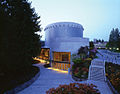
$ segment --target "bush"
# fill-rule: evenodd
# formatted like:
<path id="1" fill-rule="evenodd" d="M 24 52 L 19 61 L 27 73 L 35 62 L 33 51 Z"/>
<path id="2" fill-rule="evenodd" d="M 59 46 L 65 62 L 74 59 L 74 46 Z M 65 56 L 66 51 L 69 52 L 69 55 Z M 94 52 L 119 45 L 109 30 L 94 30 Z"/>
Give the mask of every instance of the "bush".
<path id="1" fill-rule="evenodd" d="M 106 75 L 109 80 L 113 86 L 118 92 L 120 94 L 120 65 L 115 64 L 111 63 L 106 63 Z"/>
<path id="2" fill-rule="evenodd" d="M 100 93 L 95 85 L 91 84 L 90 85 L 88 84 L 72 83 L 68 84 L 70 85 L 61 85 L 55 89 L 56 88 L 52 88 L 47 91 L 46 90 L 46 94 L 100 94 Z"/>
<path id="3" fill-rule="evenodd" d="M 8 72 L 2 75 L 0 75 L 0 94 L 4 94 L 2 93 L 8 90 L 10 90 L 20 85 L 25 83 L 26 82 L 30 80 L 40 71 L 38 67 L 34 66 L 30 67 L 32 68 L 27 68 L 20 70 L 18 70 L 11 72 L 8 73 Z"/>
<path id="4" fill-rule="evenodd" d="M 46 68 L 51 67 L 50 64 L 45 64 L 44 67 Z"/>
<path id="5" fill-rule="evenodd" d="M 41 62 L 37 60 L 33 60 L 33 64 L 37 64 Z"/>
<path id="6" fill-rule="evenodd" d="M 83 60 L 79 58 L 78 58 L 73 60 L 74 64 L 72 67 L 72 71 L 73 75 L 74 76 L 81 79 L 87 79 L 88 78 L 89 66 L 91 63 L 90 64 L 91 60 L 90 58 Z M 89 59 L 90 59 L 90 60 L 89 61 Z"/>

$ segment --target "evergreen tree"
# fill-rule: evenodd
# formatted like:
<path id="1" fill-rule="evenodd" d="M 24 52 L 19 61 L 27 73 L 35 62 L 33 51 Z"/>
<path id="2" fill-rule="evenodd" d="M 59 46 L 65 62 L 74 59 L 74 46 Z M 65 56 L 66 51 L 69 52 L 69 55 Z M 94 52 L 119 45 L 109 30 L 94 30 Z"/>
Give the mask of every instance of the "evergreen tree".
<path id="1" fill-rule="evenodd" d="M 89 46 L 90 50 L 93 49 L 94 49 L 94 45 L 93 41 L 90 41 L 89 44 L 90 48 Z"/>
<path id="2" fill-rule="evenodd" d="M 120 48 L 120 33 L 118 28 L 115 29 L 113 28 L 110 34 L 109 38 L 109 42 L 107 46 L 111 47 L 111 48 L 115 47 L 116 48 Z"/>
<path id="3" fill-rule="evenodd" d="M 35 34 L 35 32 L 40 31 L 40 24 L 39 26 L 40 21 L 38 21 L 40 17 L 36 14 L 34 9 L 32 8 L 31 7 L 31 3 L 26 0 L 1 0 L 0 3 L 0 53 L 0 62 L 1 60 L 0 65 L 2 71 L 5 70 L 13 70 L 21 69 L 29 67 L 33 66 L 32 65 L 33 57 L 34 57 L 40 53 L 40 44 L 39 35 Z"/>

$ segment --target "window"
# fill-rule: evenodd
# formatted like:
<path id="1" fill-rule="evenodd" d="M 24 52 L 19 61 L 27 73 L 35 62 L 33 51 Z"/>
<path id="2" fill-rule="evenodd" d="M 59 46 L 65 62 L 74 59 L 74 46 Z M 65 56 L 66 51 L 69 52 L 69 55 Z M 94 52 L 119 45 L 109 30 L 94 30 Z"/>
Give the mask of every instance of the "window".
<path id="1" fill-rule="evenodd" d="M 69 55 L 67 54 L 62 54 L 62 61 L 69 61 Z"/>

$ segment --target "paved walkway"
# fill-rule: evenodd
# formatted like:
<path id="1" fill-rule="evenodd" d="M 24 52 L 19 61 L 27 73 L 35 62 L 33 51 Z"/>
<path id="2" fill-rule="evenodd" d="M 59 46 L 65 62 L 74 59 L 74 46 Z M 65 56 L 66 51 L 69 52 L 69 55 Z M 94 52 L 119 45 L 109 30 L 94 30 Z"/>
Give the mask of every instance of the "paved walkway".
<path id="1" fill-rule="evenodd" d="M 107 62 L 111 62 L 117 64 L 119 64 L 120 66 L 120 53 L 110 52 L 112 51 L 106 50 L 98 50 L 99 53 L 101 53 L 96 55 L 101 59 L 105 60 Z"/>
<path id="2" fill-rule="evenodd" d="M 62 73 L 49 69 L 44 68 L 42 64 L 37 65 L 40 67 L 40 76 L 39 77 L 32 85 L 20 92 L 17 94 L 45 94 L 45 92 L 51 88 L 53 88 L 54 86 L 54 88 L 59 86 L 61 84 L 68 84 L 72 82 L 70 79 L 69 75 L 66 73 Z"/>
<path id="3" fill-rule="evenodd" d="M 76 82 L 77 81 L 74 81 L 71 77 L 71 76 L 66 73 L 62 73 L 49 69 L 44 68 L 42 64 L 40 64 L 36 65 L 40 67 L 40 75 L 39 77 L 32 85 L 20 92 L 17 94 L 46 94 L 46 91 L 50 89 L 51 88 L 55 88 L 62 84 L 67 84 Z M 102 94 L 112 94 L 109 88 L 105 82 L 98 81 L 89 80 L 85 81 L 78 82 L 76 83 L 87 83 L 91 84 L 91 83 L 97 86 L 99 90 L 101 93 Z"/>

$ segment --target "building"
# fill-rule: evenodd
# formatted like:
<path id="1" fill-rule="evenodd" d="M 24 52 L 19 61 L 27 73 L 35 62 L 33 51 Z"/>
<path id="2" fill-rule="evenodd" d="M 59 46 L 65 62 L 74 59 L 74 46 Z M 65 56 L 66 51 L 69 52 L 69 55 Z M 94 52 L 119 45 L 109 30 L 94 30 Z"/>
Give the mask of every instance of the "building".
<path id="1" fill-rule="evenodd" d="M 82 46 L 89 46 L 89 39 L 87 38 L 83 38 L 83 31 L 84 29 L 82 25 L 77 23 L 71 22 L 56 22 L 58 23 L 54 23 L 47 26 L 46 27 L 44 30 L 45 32 L 45 46 L 42 48 L 40 57 L 41 59 L 45 59 L 50 61 L 51 67 L 52 67 L 64 70 L 68 70 L 69 67 L 70 69 L 71 59 L 72 61 L 71 55 L 78 52 L 78 49 Z"/>
<path id="2" fill-rule="evenodd" d="M 106 49 L 106 46 L 108 42 L 103 40 L 98 39 L 100 40 L 94 39 L 93 44 L 94 42 L 94 47 L 98 49 Z"/>

